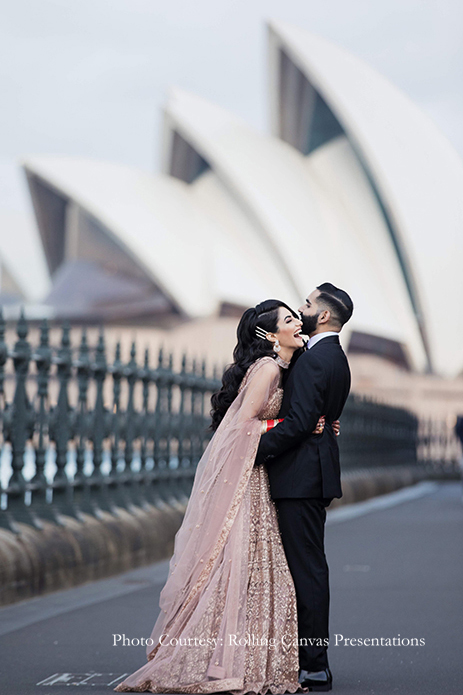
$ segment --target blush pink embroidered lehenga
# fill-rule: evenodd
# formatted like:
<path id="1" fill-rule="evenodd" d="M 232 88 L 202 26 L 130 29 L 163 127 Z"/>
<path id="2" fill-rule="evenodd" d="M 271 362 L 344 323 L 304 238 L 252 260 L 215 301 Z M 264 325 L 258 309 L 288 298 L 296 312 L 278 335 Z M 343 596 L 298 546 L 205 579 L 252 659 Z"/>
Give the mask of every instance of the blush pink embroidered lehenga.
<path id="1" fill-rule="evenodd" d="M 188 693 L 210 693 L 231 691 L 236 695 L 294 692 L 301 690 L 298 681 L 297 615 L 295 592 L 279 533 L 276 510 L 270 496 L 267 472 L 264 466 L 253 466 L 260 437 L 261 420 L 278 416 L 282 396 L 280 368 L 271 357 L 263 357 L 250 367 L 233 402 L 199 462 L 192 491 L 183 522 L 177 534 L 168 579 L 161 593 L 160 604 L 161 611 L 151 634 L 152 643 L 147 648 L 148 662 L 128 677 L 114 689 L 119 692 Z"/>

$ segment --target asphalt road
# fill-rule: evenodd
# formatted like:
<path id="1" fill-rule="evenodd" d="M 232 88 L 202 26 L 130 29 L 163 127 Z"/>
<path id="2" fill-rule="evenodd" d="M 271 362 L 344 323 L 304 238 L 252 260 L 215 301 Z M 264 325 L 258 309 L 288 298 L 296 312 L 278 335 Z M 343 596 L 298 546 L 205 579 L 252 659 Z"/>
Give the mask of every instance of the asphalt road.
<path id="1" fill-rule="evenodd" d="M 463 509 L 461 484 L 424 483 L 373 501 L 332 511 L 327 526 L 327 550 L 331 580 L 331 636 L 329 653 L 334 680 L 333 691 L 341 695 L 386 694 L 415 695 L 463 693 Z M 159 594 L 167 574 L 168 563 L 164 562 L 104 580 L 0 609 L 0 691 L 2 695 L 35 693 L 57 695 L 74 692 L 111 693 L 115 684 L 145 663 L 145 646 L 114 646 L 114 635 L 125 635 L 128 639 L 149 637 L 158 609 Z M 400 646 L 377 646 L 358 642 L 374 639 L 405 640 Z M 418 646 L 406 645 L 412 639 L 424 642 Z"/>

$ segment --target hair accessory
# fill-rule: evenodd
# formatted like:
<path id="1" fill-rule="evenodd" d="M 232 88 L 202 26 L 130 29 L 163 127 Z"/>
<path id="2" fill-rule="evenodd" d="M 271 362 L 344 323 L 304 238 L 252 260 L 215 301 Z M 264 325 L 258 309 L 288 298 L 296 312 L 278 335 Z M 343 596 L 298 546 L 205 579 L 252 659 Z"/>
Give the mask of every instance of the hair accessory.
<path id="1" fill-rule="evenodd" d="M 256 335 L 257 337 L 262 339 L 265 340 L 267 339 L 267 336 L 269 332 L 258 326 L 257 325 L 255 329 Z"/>

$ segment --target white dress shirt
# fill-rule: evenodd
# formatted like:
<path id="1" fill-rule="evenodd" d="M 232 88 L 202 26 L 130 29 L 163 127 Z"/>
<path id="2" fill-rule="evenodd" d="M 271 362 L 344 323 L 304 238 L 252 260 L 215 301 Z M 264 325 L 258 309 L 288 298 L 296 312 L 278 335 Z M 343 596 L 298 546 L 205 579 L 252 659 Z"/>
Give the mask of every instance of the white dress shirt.
<path id="1" fill-rule="evenodd" d="M 315 344 L 324 338 L 328 337 L 329 336 L 339 336 L 339 332 L 331 331 L 327 331 L 320 333 L 316 334 L 310 338 L 307 345 L 307 349 L 311 349 Z"/>

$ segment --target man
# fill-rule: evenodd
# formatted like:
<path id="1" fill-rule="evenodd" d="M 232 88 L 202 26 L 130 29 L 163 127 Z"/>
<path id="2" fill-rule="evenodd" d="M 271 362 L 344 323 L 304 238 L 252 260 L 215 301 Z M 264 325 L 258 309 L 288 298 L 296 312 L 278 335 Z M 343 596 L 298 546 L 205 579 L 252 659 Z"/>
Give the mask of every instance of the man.
<path id="1" fill-rule="evenodd" d="M 288 563 L 295 585 L 298 609 L 300 684 L 314 691 L 331 691 L 332 678 L 327 659 L 329 608 L 329 579 L 324 547 L 324 529 L 326 517 L 326 508 L 334 498 L 342 497 L 338 446 L 331 424 L 340 417 L 350 389 L 351 378 L 348 362 L 339 342 L 339 333 L 352 314 L 354 305 L 348 294 L 330 283 L 324 283 L 315 289 L 299 309 L 303 323 L 302 330 L 310 338 L 306 349 L 291 368 L 286 382 L 280 415 L 284 421 L 262 436 L 256 460 L 267 465 L 272 497 L 276 503 L 282 540 Z M 323 434 L 312 434 L 321 415 L 327 417 Z"/>

